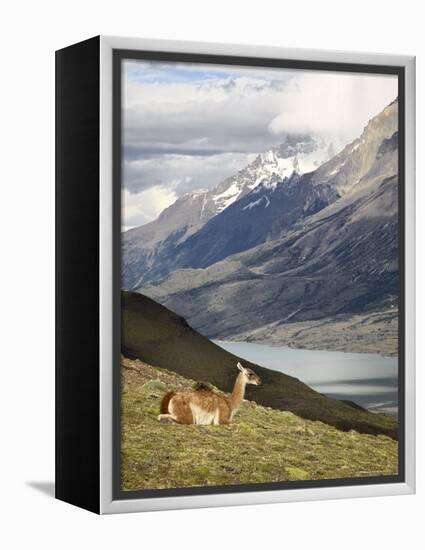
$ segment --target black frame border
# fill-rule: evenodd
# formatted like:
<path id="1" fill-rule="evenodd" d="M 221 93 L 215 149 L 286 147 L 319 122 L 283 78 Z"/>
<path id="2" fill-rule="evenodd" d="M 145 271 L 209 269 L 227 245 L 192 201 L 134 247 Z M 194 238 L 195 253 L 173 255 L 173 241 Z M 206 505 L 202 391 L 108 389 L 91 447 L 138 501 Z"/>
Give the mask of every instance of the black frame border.
<path id="1" fill-rule="evenodd" d="M 99 86 L 100 40 L 98 36 L 56 51 L 55 59 L 55 282 L 55 490 L 56 498 L 96 513 L 100 513 L 100 460 L 99 449 L 100 441 L 99 424 L 100 420 L 99 323 L 99 205 L 100 174 L 99 170 L 100 108 Z"/>
<path id="2" fill-rule="evenodd" d="M 406 172 L 405 157 L 406 135 L 405 118 L 405 67 L 397 65 L 380 65 L 357 63 L 329 62 L 258 57 L 158 51 L 113 49 L 113 104 L 112 109 L 113 131 L 113 330 L 113 388 L 112 435 L 113 443 L 112 472 L 112 494 L 114 500 L 157 498 L 175 496 L 187 496 L 301 489 L 360 486 L 367 485 L 404 483 L 406 479 L 405 410 L 405 197 Z M 147 61 L 191 63 L 253 67 L 360 73 L 397 76 L 399 109 L 398 120 L 399 145 L 398 226 L 399 280 L 398 351 L 398 474 L 393 476 L 342 478 L 335 479 L 218 486 L 201 486 L 167 489 L 153 489 L 126 491 L 121 490 L 121 372 L 120 365 L 121 343 L 121 204 L 122 162 L 122 122 L 121 117 L 122 81 L 122 61 L 130 59 Z"/>

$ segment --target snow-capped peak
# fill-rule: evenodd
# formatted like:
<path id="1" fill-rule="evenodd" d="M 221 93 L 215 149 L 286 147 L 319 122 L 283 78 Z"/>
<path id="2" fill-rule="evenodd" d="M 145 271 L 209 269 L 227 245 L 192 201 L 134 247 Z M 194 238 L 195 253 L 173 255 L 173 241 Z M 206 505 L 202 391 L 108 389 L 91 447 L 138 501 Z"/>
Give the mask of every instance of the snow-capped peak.
<path id="1" fill-rule="evenodd" d="M 253 162 L 233 176 L 227 179 L 208 194 L 214 205 L 215 213 L 219 213 L 261 184 L 266 184 L 271 188 L 286 178 L 290 178 L 293 173 L 302 174 L 314 170 L 332 156 L 333 146 L 330 142 L 307 135 L 287 135 L 285 141 L 279 145 L 259 154 Z"/>

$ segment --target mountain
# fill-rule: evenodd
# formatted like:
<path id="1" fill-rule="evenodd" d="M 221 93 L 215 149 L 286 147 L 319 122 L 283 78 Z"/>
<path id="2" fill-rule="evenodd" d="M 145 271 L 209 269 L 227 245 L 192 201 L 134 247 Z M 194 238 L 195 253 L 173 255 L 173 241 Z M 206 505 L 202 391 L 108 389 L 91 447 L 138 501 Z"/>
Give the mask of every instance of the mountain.
<path id="1" fill-rule="evenodd" d="M 341 322 L 339 330 L 332 326 L 336 341 L 344 339 L 344 324 L 354 316 L 360 317 L 360 329 L 367 335 L 374 333 L 374 350 L 394 355 L 397 351 L 398 241 L 398 161 L 397 102 L 393 102 L 379 115 L 370 121 L 360 138 L 314 172 L 301 176 L 296 175 L 276 185 L 274 191 L 293 185 L 298 187 L 306 179 L 309 192 L 316 189 L 338 192 L 339 198 L 315 212 L 302 213 L 285 232 L 277 225 L 282 234 L 238 254 L 229 255 L 203 269 L 179 269 L 162 280 L 143 287 L 142 292 L 184 316 L 193 327 L 210 337 L 242 339 L 288 343 L 288 324 L 304 323 L 305 339 L 300 341 L 295 338 L 294 344 L 308 347 L 308 321 Z M 262 194 L 260 186 L 214 219 L 191 239 L 196 240 L 217 220 L 237 209 L 241 211 L 254 201 L 255 192 L 272 200 L 270 195 Z M 272 207 L 262 200 L 251 208 L 264 212 Z M 201 257 L 214 252 L 214 244 L 210 243 Z M 390 329 L 389 335 L 379 329 L 379 322 Z M 240 230 L 246 236 L 248 226 L 244 225 Z M 331 344 L 327 349 L 339 349 Z M 255 219 L 264 220 L 258 213 Z"/>
<path id="2" fill-rule="evenodd" d="M 275 239 L 295 223 L 309 216 L 335 201 L 339 196 L 329 183 L 319 184 L 312 184 L 310 174 L 301 175 L 294 170 L 291 175 L 282 179 L 267 180 L 258 184 L 254 189 L 208 221 L 204 226 L 174 249 L 172 256 L 163 259 L 162 264 L 157 267 L 156 273 L 158 279 L 177 269 L 207 267 L 231 255 L 247 250 L 267 241 Z"/>
<path id="3" fill-rule="evenodd" d="M 183 487 L 251 484 L 255 483 L 288 482 L 289 489 L 292 481 L 381 476 L 396 476 L 398 472 L 398 442 L 383 435 L 377 437 L 352 431 L 344 432 L 324 423 L 306 420 L 289 412 L 267 408 L 250 401 L 244 401 L 230 425 L 222 426 L 181 426 L 161 423 L 157 418 L 161 398 L 169 391 L 193 391 L 194 381 L 169 370 L 158 368 L 141 361 L 121 357 L 122 388 L 122 422 L 121 473 L 122 489 L 126 491 Z"/>
<path id="4" fill-rule="evenodd" d="M 198 191 L 185 194 L 169 207 L 154 221 L 143 226 L 126 231 L 122 237 L 122 283 L 124 288 L 136 288 L 147 282 L 159 279 L 175 267 L 169 265 L 171 259 L 175 257 L 177 249 L 190 237 L 197 232 L 210 220 L 241 199 L 262 183 L 273 184 L 291 176 L 294 171 L 299 174 L 313 170 L 322 163 L 330 158 L 333 152 L 333 143 L 307 135 L 287 135 L 284 143 L 257 156 L 253 162 L 233 176 L 226 179 L 210 191 Z"/>
<path id="5" fill-rule="evenodd" d="M 282 144 L 258 155 L 254 161 L 235 175 L 227 179 L 206 195 L 206 205 L 213 204 L 213 208 L 207 209 L 212 213 L 211 218 L 224 210 L 243 197 L 262 183 L 272 183 L 280 181 L 285 178 L 289 178 L 294 171 L 300 174 L 312 171 L 332 156 L 333 148 L 333 143 L 305 134 L 289 134 Z M 207 221 L 208 217 L 202 218 Z"/>
<path id="6" fill-rule="evenodd" d="M 344 431 L 355 430 L 359 432 L 371 434 L 385 434 L 397 439 L 397 424 L 394 418 L 383 415 L 360 410 L 340 401 L 326 397 L 310 388 L 295 378 L 245 361 L 227 352 L 191 328 L 183 318 L 145 296 L 130 292 L 121 292 L 122 318 L 122 352 L 125 357 L 136 359 L 194 380 L 208 382 L 220 389 L 227 392 L 231 391 L 235 378 L 237 361 L 241 360 L 245 366 L 252 368 L 262 379 L 261 386 L 247 386 L 246 398 L 262 405 L 285 411 L 290 411 L 302 418 L 324 422 Z"/>
<path id="7" fill-rule="evenodd" d="M 321 164 L 320 160 L 332 153 L 333 148 L 306 136 L 288 137 L 283 144 L 261 155 L 250 165 L 212 191 L 180 199 L 154 223 L 126 233 L 123 240 L 123 288 L 137 288 L 162 279 L 176 270 L 190 268 L 205 268 L 230 256 L 278 238 L 295 224 L 300 222 L 351 192 L 372 168 L 381 143 L 392 136 L 398 127 L 398 104 L 396 100 L 369 122 L 360 137 L 344 148 L 341 152 Z M 316 170 L 302 173 L 304 169 L 312 168 L 316 164 L 320 164 Z"/>
<path id="8" fill-rule="evenodd" d="M 312 176 L 313 183 L 322 184 L 326 182 L 334 187 L 337 192 L 342 196 L 350 192 L 371 169 L 375 162 L 383 141 L 391 138 L 398 130 L 398 100 L 396 99 L 381 112 L 370 120 L 359 138 L 355 140 L 327 162 L 319 167 Z"/>

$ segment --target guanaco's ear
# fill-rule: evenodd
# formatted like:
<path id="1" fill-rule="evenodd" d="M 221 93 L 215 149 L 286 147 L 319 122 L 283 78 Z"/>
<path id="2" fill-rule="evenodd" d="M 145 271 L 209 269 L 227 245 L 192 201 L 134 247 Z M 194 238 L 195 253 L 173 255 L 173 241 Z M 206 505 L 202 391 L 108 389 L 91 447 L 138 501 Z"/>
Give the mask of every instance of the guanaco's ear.
<path id="1" fill-rule="evenodd" d="M 237 367 L 242 373 L 244 370 L 244 369 L 243 365 L 239 362 L 237 363 Z"/>

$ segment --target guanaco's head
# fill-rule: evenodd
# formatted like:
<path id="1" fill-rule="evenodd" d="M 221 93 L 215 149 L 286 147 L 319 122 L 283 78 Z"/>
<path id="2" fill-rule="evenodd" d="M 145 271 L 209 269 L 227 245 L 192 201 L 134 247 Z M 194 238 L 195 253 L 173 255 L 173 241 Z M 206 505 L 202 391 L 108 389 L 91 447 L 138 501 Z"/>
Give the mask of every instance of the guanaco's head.
<path id="1" fill-rule="evenodd" d="M 244 377 L 247 384 L 259 385 L 261 384 L 261 380 L 260 378 L 255 372 L 248 368 L 243 367 L 243 366 L 239 361 L 237 364 L 238 369 L 240 370 Z"/>

